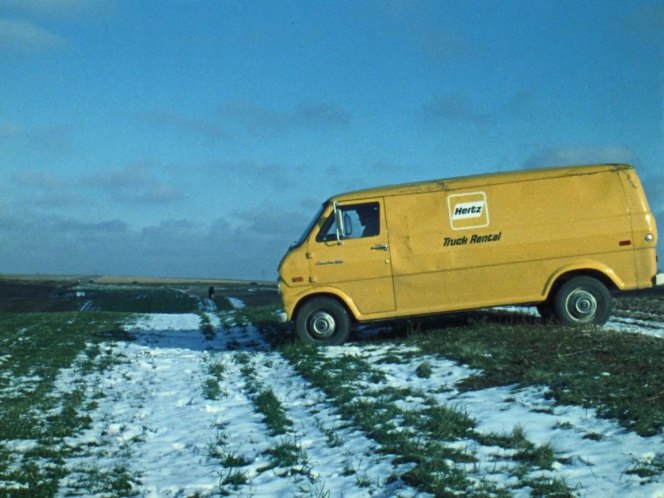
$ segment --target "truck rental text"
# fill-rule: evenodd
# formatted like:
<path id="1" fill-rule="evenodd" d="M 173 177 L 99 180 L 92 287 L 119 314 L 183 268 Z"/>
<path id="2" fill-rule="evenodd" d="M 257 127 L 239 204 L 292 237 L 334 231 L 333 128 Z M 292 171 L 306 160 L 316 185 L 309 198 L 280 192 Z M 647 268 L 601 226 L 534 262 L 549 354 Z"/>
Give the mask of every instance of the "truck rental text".
<path id="1" fill-rule="evenodd" d="M 664 274 L 657 272 L 657 228 L 635 168 L 621 164 L 603 164 L 499 173 L 375 188 L 334 196 L 324 203 L 298 242 L 292 245 L 279 265 L 279 288 L 284 307 L 284 319 L 293 321 L 298 337 L 307 342 L 324 345 L 344 343 L 355 323 L 396 318 L 428 315 L 504 305 L 536 305 L 542 317 L 553 317 L 565 325 L 605 324 L 612 310 L 611 292 L 650 288 L 664 283 Z"/>

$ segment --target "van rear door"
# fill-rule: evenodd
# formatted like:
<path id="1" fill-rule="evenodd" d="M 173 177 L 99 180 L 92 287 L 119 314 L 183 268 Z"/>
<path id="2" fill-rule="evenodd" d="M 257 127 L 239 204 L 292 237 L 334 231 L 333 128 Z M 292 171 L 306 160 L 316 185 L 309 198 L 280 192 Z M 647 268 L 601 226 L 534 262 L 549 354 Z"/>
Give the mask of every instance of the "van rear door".
<path id="1" fill-rule="evenodd" d="M 308 250 L 311 281 L 316 285 L 335 287 L 353 301 L 362 315 L 394 311 L 395 304 L 390 253 L 385 212 L 383 198 L 337 203 L 338 216 L 332 210 L 319 232 L 310 238 Z M 336 220 L 342 220 L 343 227 L 339 227 Z"/>

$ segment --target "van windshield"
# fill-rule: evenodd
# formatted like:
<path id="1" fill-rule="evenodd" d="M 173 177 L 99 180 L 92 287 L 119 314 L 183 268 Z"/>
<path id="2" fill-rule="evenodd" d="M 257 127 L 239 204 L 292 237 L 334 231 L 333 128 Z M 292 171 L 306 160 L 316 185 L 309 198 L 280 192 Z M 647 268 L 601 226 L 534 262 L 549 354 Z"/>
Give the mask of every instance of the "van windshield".
<path id="1" fill-rule="evenodd" d="M 291 245 L 291 248 L 296 248 L 303 244 L 306 239 L 317 222 L 320 218 L 323 212 L 326 207 L 326 204 L 323 204 L 319 209 L 315 215 L 312 220 L 307 226 L 305 230 L 299 239 Z"/>

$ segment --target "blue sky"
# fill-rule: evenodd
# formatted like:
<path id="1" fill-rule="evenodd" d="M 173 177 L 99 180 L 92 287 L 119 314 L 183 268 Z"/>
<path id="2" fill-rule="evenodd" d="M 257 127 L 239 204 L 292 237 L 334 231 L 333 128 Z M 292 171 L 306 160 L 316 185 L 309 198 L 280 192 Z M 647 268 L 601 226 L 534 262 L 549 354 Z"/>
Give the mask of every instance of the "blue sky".
<path id="1" fill-rule="evenodd" d="M 332 194 L 370 186 L 533 167 L 598 162 L 634 163 L 646 185 L 653 211 L 664 225 L 664 2 L 647 1 L 415 1 L 368 1 L 0 0 L 0 273 L 62 273 L 274 279 L 279 258 L 301 231 L 320 203 Z"/>

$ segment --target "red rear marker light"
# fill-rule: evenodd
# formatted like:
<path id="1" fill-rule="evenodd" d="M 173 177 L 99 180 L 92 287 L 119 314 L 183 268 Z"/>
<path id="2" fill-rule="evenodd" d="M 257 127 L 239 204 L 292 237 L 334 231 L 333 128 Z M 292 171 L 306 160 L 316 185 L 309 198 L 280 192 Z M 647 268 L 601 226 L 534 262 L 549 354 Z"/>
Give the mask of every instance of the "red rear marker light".
<path id="1" fill-rule="evenodd" d="M 295 283 L 303 282 L 304 280 L 304 278 L 300 276 L 298 277 L 294 277 L 292 278 L 292 282 Z"/>

